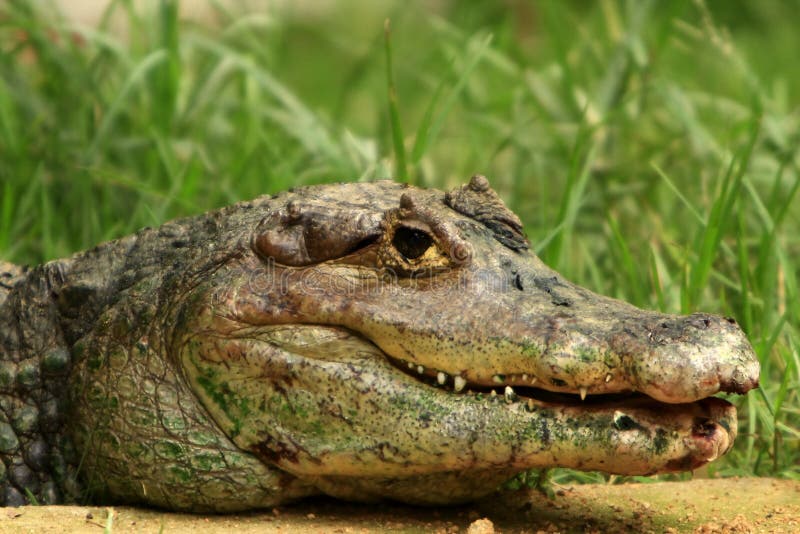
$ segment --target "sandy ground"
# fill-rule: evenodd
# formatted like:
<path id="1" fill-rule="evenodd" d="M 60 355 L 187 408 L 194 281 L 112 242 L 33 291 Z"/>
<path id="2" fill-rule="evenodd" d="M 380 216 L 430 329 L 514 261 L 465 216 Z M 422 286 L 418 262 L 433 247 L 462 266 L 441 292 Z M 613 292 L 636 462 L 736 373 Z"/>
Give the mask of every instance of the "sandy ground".
<path id="1" fill-rule="evenodd" d="M 703 533 L 800 532 L 800 481 L 749 478 L 619 485 L 584 485 L 559 488 L 553 501 L 534 491 L 506 492 L 467 507 L 428 509 L 394 505 L 356 505 L 324 499 L 313 500 L 256 514 L 228 516 L 193 516 L 126 507 L 105 508 L 101 507 L 48 506 L 4 509 L 0 514 L 0 532 L 76 532 L 101 533 L 108 527 L 110 532 L 194 533 L 201 532 L 272 533 L 360 533 L 387 532 L 467 534 L 562 532 L 695 532 Z"/>

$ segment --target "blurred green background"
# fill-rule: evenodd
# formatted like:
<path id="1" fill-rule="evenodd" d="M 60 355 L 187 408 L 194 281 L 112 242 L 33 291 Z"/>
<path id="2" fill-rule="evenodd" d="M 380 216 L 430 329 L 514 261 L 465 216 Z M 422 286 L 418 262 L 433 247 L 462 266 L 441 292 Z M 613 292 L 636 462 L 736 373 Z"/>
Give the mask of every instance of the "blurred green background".
<path id="1" fill-rule="evenodd" d="M 19 263 L 40 263 L 164 221 L 301 184 L 392 178 L 445 189 L 463 183 L 472 173 L 484 173 L 513 210 L 521 216 L 537 253 L 565 276 L 594 290 L 650 308 L 683 314 L 699 309 L 735 317 L 750 336 L 762 362 L 762 390 L 732 400 L 740 409 L 740 436 L 733 452 L 709 468 L 711 473 L 800 477 L 800 302 L 797 285 L 800 244 L 800 204 L 797 200 L 800 84 L 798 1 L 632 1 L 361 2 L 109 1 L 102 10 L 78 9 L 80 2 L 61 2 L 67 13 L 47 1 L 10 1 L 0 5 L 0 258 Z"/>

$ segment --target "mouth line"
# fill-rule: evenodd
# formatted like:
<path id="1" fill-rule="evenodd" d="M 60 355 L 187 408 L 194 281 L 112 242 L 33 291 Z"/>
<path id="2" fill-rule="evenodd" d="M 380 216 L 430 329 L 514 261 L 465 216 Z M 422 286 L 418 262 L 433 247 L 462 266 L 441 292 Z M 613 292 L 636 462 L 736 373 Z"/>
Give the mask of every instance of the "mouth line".
<path id="1" fill-rule="evenodd" d="M 631 405 L 645 403 L 666 404 L 643 393 L 633 391 L 614 393 L 600 393 L 588 395 L 584 392 L 556 392 L 537 387 L 505 384 L 501 374 L 496 375 L 496 385 L 491 385 L 472 383 L 458 375 L 454 376 L 441 371 L 426 369 L 422 366 L 386 355 L 388 361 L 401 372 L 418 382 L 450 394 L 502 399 L 509 403 L 524 402 L 530 408 L 552 406 L 575 407 L 590 407 Z M 535 383 L 536 379 L 521 375 L 528 381 Z"/>
<path id="2" fill-rule="evenodd" d="M 631 390 L 607 393 L 589 391 L 589 387 L 574 391 L 554 391 L 537 386 L 545 381 L 538 380 L 535 376 L 522 373 L 512 374 L 499 373 L 493 376 L 491 384 L 471 382 L 459 374 L 455 375 L 432 368 L 426 368 L 414 362 L 398 358 L 383 351 L 371 339 L 356 331 L 339 326 L 305 324 L 308 328 L 323 328 L 332 332 L 345 333 L 370 345 L 374 350 L 375 356 L 380 354 L 389 365 L 416 382 L 448 394 L 483 397 L 490 399 L 504 400 L 509 404 L 524 403 L 531 412 L 535 408 L 582 408 L 602 409 L 689 405 L 699 404 L 708 399 L 720 398 L 713 395 L 682 402 L 665 402 L 638 391 Z M 273 344 L 273 340 L 263 338 L 257 332 L 263 329 L 265 325 L 255 325 L 245 322 L 235 321 L 243 326 L 240 333 L 255 340 Z"/>

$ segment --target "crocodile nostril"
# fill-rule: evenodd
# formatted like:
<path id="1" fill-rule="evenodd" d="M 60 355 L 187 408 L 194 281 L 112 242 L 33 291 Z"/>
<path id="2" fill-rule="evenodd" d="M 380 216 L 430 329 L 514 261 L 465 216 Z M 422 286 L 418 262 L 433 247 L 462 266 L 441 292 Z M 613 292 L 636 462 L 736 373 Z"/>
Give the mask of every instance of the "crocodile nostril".
<path id="1" fill-rule="evenodd" d="M 736 325 L 737 323 L 735 319 L 731 317 L 724 318 L 729 324 Z"/>
<path id="2" fill-rule="evenodd" d="M 714 422 L 708 419 L 704 419 L 696 422 L 693 427 L 692 432 L 692 436 L 700 438 L 711 438 L 717 431 L 718 425 Z"/>
<path id="3" fill-rule="evenodd" d="M 700 318 L 702 317 L 692 316 L 688 322 L 692 326 L 698 329 L 703 330 L 709 328 L 711 324 L 711 320 L 706 317 Z"/>
<path id="4" fill-rule="evenodd" d="M 522 291 L 524 288 L 523 286 L 521 277 L 519 273 L 514 274 L 514 285 L 518 290 Z"/>

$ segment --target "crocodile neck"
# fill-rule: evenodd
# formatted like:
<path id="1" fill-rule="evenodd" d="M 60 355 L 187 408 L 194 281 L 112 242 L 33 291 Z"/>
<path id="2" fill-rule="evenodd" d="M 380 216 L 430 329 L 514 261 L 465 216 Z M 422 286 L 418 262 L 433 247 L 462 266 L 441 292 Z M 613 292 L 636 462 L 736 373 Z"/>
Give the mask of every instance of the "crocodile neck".
<path id="1" fill-rule="evenodd" d="M 78 459 L 65 432 L 67 393 L 64 383 L 72 367 L 72 358 L 63 334 L 53 293 L 63 282 L 65 262 L 52 262 L 29 270 L 3 263 L 0 288 L 0 460 L 0 499 L 8 506 L 24 504 L 34 500 L 40 503 L 54 503 L 76 499 L 81 492 L 76 476 Z"/>
<path id="2" fill-rule="evenodd" d="M 0 265 L 0 468 L 4 504 L 83 502 L 118 499 L 173 509 L 229 511 L 267 506 L 316 492 L 310 485 L 265 464 L 239 448 L 208 417 L 170 358 L 170 325 L 186 290 L 238 251 L 230 242 L 236 234 L 237 217 L 230 226 L 217 225 L 217 213 L 173 222 L 156 229 L 145 229 L 132 236 L 103 244 L 67 259 L 56 261 L 28 270 L 5 263 Z"/>
<path id="3" fill-rule="evenodd" d="M 75 342 L 90 331 L 97 318 L 118 297 L 120 286 L 120 275 L 139 236 L 103 244 L 66 260 L 57 260 L 31 269 L 0 261 L 0 461 L 0 503 L 11 506 L 37 502 L 50 504 L 80 500 L 86 494 L 77 476 L 82 458 L 77 454 L 67 424 L 70 407 L 70 382 L 76 363 L 72 348 Z"/>

